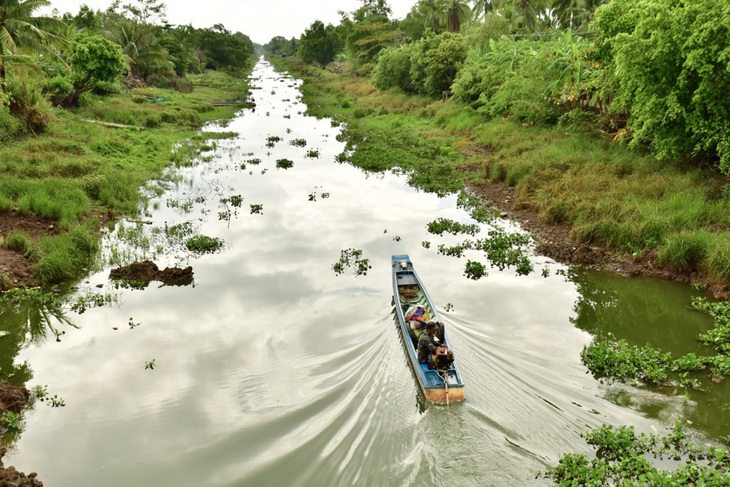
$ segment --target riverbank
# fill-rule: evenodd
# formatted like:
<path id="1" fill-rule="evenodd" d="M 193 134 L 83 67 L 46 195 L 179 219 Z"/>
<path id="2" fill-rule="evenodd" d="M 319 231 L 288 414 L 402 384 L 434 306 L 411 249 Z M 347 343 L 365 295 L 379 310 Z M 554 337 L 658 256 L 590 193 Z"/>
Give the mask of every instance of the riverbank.
<path id="1" fill-rule="evenodd" d="M 721 298 L 730 298 L 730 200 L 726 180 L 709 168 L 697 168 L 679 161 L 659 161 L 646 151 L 632 150 L 591 128 L 530 126 L 510 120 L 489 120 L 453 100 L 437 101 L 392 90 L 380 93 L 366 79 L 352 74 L 345 65 L 332 65 L 322 70 L 290 58 L 273 60 L 280 69 L 290 70 L 305 80 L 303 91 L 310 113 L 347 123 L 348 141 L 359 150 L 348 161 L 366 170 L 382 170 L 400 167 L 411 174 L 412 183 L 427 191 L 451 191 L 466 187 L 538 237 L 538 252 L 561 262 L 616 272 L 626 276 L 647 275 L 702 285 Z"/>
<path id="2" fill-rule="evenodd" d="M 106 96 L 90 96 L 84 99 L 81 107 L 74 110 L 56 109 L 44 134 L 3 143 L 0 149 L 0 290 L 35 285 L 47 286 L 78 277 L 90 268 L 99 242 L 101 228 L 120 217 L 135 214 L 144 202 L 143 190 L 148 181 L 161 178 L 166 167 L 185 165 L 213 146 L 199 130 L 206 122 L 231 119 L 243 105 L 223 102 L 247 101 L 249 89 L 246 77 L 251 67 L 235 76 L 213 70 L 190 77 L 193 91 L 185 93 L 168 89 L 144 87 Z"/>

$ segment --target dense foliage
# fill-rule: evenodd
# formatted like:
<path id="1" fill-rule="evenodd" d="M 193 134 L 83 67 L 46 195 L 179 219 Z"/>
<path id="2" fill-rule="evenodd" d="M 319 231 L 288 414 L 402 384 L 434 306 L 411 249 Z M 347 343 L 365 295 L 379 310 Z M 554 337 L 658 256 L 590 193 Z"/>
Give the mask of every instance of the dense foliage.
<path id="1" fill-rule="evenodd" d="M 297 52 L 300 58 L 304 61 L 310 63 L 316 62 L 324 65 L 334 60 L 337 51 L 341 48 L 340 44 L 340 40 L 333 26 L 329 23 L 326 27 L 321 21 L 315 21 L 311 25 L 303 34 L 298 44 Z"/>
<path id="2" fill-rule="evenodd" d="M 221 23 L 204 30 L 187 26 L 170 27 L 165 18 L 166 5 L 161 0 L 137 0 L 129 5 L 115 2 L 106 10 L 93 10 L 84 4 L 76 14 L 68 13 L 58 16 L 35 16 L 38 8 L 53 6 L 48 0 L 9 0 L 0 3 L 0 141 L 26 133 L 37 134 L 44 130 L 50 117 L 48 101 L 67 106 L 77 106 L 84 93 L 90 91 L 104 93 L 119 92 L 123 74 L 129 87 L 148 85 L 190 90 L 193 85 L 184 78 L 205 68 L 237 70 L 247 65 L 254 53 L 254 45 L 245 34 L 229 32 Z"/>
<path id="3" fill-rule="evenodd" d="M 635 141 L 650 143 L 661 157 L 675 157 L 685 154 L 710 156 L 718 155 L 722 172 L 730 173 L 730 100 L 727 96 L 730 85 L 730 3 L 707 0 L 678 1 L 662 0 L 641 1 L 615 0 L 598 11 L 594 25 L 599 37 L 599 44 L 604 45 L 603 55 L 617 86 L 614 109 L 630 112 L 628 124 Z"/>
<path id="4" fill-rule="evenodd" d="M 346 57 L 361 74 L 372 74 L 373 85 L 383 90 L 397 87 L 407 92 L 438 97 L 450 91 L 485 117 L 515 118 L 524 122 L 552 125 L 558 123 L 579 125 L 613 133 L 616 139 L 651 148 L 659 159 L 691 158 L 696 161 L 715 163 L 723 173 L 730 173 L 730 100 L 724 95 L 730 87 L 730 4 L 704 0 L 596 0 L 576 2 L 566 0 L 510 1 L 418 0 L 403 21 L 389 20 L 390 11 L 382 0 L 362 0 L 362 7 L 349 15 L 344 14 L 340 25 L 332 27 L 344 42 L 332 53 L 332 43 L 310 43 L 311 31 L 301 38 L 310 44 L 299 54 L 315 62 L 334 59 L 338 54 Z M 443 38 L 448 31 L 460 37 Z"/>
<path id="5" fill-rule="evenodd" d="M 72 88 L 63 103 L 71 106 L 75 106 L 81 93 L 88 91 L 98 82 L 112 82 L 124 72 L 124 62 L 120 46 L 98 35 L 91 36 L 87 35 L 82 35 L 75 38 L 72 42 L 72 50 L 68 57 L 68 62 L 71 67 L 70 77 Z"/>
<path id="6" fill-rule="evenodd" d="M 378 89 L 386 89 L 396 87 L 408 92 L 422 93 L 432 96 L 440 96 L 445 92 L 449 91 L 456 75 L 463 63 L 467 53 L 466 46 L 463 36 L 446 32 L 437 36 L 433 35 L 425 37 L 414 43 L 388 49 L 382 52 L 372 75 L 372 82 Z"/>

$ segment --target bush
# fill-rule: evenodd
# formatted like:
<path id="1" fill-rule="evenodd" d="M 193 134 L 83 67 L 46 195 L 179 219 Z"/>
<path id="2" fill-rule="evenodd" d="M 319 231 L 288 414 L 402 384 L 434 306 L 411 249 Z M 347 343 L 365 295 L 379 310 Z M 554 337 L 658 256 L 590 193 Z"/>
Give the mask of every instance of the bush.
<path id="1" fill-rule="evenodd" d="M 726 96 L 730 88 L 730 77 L 727 70 L 730 36 L 727 21 L 730 16 L 730 4 L 726 2 L 718 3 L 713 0 L 698 0 L 691 2 L 678 2 L 671 0 L 657 0 L 650 2 L 637 2 L 633 0 L 616 0 L 598 9 L 594 24 L 597 31 L 600 52 L 612 66 L 618 87 L 613 109 L 630 111 L 628 127 L 633 136 L 632 144 L 650 143 L 660 158 L 674 158 L 684 154 L 719 160 L 719 168 L 726 174 L 730 174 L 730 99 Z"/>
<path id="2" fill-rule="evenodd" d="M 42 91 L 42 86 L 37 80 L 26 77 L 8 79 L 8 91 L 10 94 L 9 105 L 10 113 L 19 120 L 25 131 L 35 134 L 43 132 L 50 121 L 50 104 L 46 99 Z"/>
<path id="3" fill-rule="evenodd" d="M 53 104 L 56 105 L 60 105 L 63 100 L 67 97 L 73 87 L 71 81 L 65 76 L 58 75 L 54 77 L 46 79 L 43 84 L 43 92 L 49 95 Z"/>
<path id="4" fill-rule="evenodd" d="M 467 51 L 463 35 L 446 32 L 436 36 L 431 35 L 423 38 L 415 43 L 415 51 L 412 58 L 411 77 L 413 82 L 421 93 L 440 97 L 444 91 L 448 91 L 462 66 L 467 55 Z"/>
<path id="5" fill-rule="evenodd" d="M 523 40 L 517 41 L 504 37 L 497 41 L 490 41 L 490 49 L 487 53 L 476 50 L 470 51 L 452 87 L 455 96 L 489 117 L 514 117 L 521 121 L 536 123 L 556 123 L 560 110 L 547 99 L 547 91 L 550 83 L 559 77 L 558 67 L 554 66 L 549 56 L 558 49 L 558 41 L 539 41 Z"/>
<path id="6" fill-rule="evenodd" d="M 372 74 L 371 80 L 374 86 L 380 90 L 384 90 L 397 87 L 406 92 L 415 93 L 417 90 L 411 79 L 410 74 L 412 63 L 412 57 L 414 53 L 414 45 L 410 44 L 397 47 L 391 47 L 381 52 L 376 66 Z"/>

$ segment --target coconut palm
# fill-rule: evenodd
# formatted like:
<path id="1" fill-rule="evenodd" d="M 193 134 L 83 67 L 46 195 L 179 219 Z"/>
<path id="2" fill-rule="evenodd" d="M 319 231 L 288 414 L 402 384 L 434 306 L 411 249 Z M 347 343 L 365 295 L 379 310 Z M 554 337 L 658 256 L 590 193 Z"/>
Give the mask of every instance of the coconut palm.
<path id="1" fill-rule="evenodd" d="M 420 12 L 424 15 L 426 24 L 425 27 L 432 30 L 433 32 L 438 33 L 441 27 L 440 20 L 440 11 L 441 7 L 440 0 L 420 0 L 418 4 Z"/>
<path id="2" fill-rule="evenodd" d="M 598 7 L 606 2 L 606 0 L 553 0 L 552 4 L 553 14 L 556 18 L 560 27 L 565 28 L 579 29 L 586 26 L 592 18 L 595 11 Z"/>
<path id="3" fill-rule="evenodd" d="M 104 35 L 109 39 L 120 45 L 123 53 L 128 77 L 132 77 L 145 79 L 153 74 L 168 75 L 173 74 L 173 66 L 168 53 L 160 43 L 154 32 L 155 27 L 122 17 L 118 17 L 110 26 Z"/>
<path id="4" fill-rule="evenodd" d="M 547 10 L 548 0 L 506 0 L 501 2 L 500 11 L 504 17 L 510 21 L 514 29 L 530 32 L 535 32 L 539 30 L 539 24 L 547 18 Z"/>
<path id="5" fill-rule="evenodd" d="M 67 41 L 57 33 L 62 33 L 66 26 L 62 21 L 49 17 L 37 17 L 32 15 L 36 10 L 50 5 L 50 0 L 0 0 L 0 92 L 4 92 L 6 88 L 6 71 L 8 63 L 17 62 L 28 62 L 29 58 L 23 54 L 23 50 L 34 52 L 48 51 L 53 53 L 53 46 L 67 45 Z"/>
<path id="6" fill-rule="evenodd" d="M 444 0 L 441 6 L 441 12 L 448 31 L 455 33 L 459 32 L 462 24 L 471 18 L 471 9 L 465 0 Z"/>
<path id="7" fill-rule="evenodd" d="M 495 10 L 496 5 L 497 1 L 493 0 L 474 0 L 473 3 L 472 10 L 473 20 L 483 19 L 488 12 Z"/>

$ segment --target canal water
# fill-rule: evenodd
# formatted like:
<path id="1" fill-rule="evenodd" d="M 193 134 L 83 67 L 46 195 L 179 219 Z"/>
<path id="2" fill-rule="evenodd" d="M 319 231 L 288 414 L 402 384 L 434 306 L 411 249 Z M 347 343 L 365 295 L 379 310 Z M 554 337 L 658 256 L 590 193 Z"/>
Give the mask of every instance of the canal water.
<path id="1" fill-rule="evenodd" d="M 257 109 L 244 111 L 226 126 L 208 126 L 209 132 L 235 132 L 236 136 L 217 140 L 188 167 L 177 169 L 151 198 L 139 222 L 121 221 L 105 241 L 104 259 L 119 265 L 150 256 L 160 267 L 192 265 L 195 283 L 187 286 L 160 286 L 156 281 L 145 289 L 115 288 L 108 278 L 110 265 L 90 275 L 76 294 L 109 293 L 113 304 L 65 314 L 71 324 L 52 320 L 56 331 L 18 351 L 15 364 L 29 363 L 34 375 L 28 386 L 42 385 L 66 403 L 60 408 L 38 402 L 25 416 L 25 429 L 4 461 L 22 471 L 36 471 L 47 486 L 305 486 L 546 485 L 534 476 L 568 452 L 590 452 L 579 435 L 604 423 L 634 425 L 639 432 L 666 431 L 676 420 L 691 419 L 699 435 L 714 438 L 730 433 L 726 417 L 727 389 L 722 385 L 711 394 L 675 395 L 627 386 L 600 384 L 581 365 L 579 353 L 597 335 L 610 333 L 640 345 L 650 341 L 678 353 L 696 349 L 696 334 L 711 327 L 708 318 L 687 308 L 696 291 L 684 285 L 571 270 L 535 255 L 536 272 L 526 277 L 495 269 L 478 282 L 463 277 L 465 260 L 439 255 L 436 246 L 459 239 L 428 234 L 426 224 L 440 217 L 474 224 L 453 196 L 441 197 L 409 187 L 403 173 L 370 174 L 336 160 L 344 148 L 336 122 L 307 116 L 296 79 L 277 73 L 262 60 L 252 74 Z M 466 385 L 466 401 L 449 407 L 424 404 L 406 358 L 393 316 L 390 256 L 408 253 L 445 321 Z M 188 251 L 177 236 L 188 231 L 223 240 L 220 251 L 200 255 Z M 338 274 L 332 269 L 346 249 L 360 250 L 371 268 L 359 276 L 351 267 Z"/>

